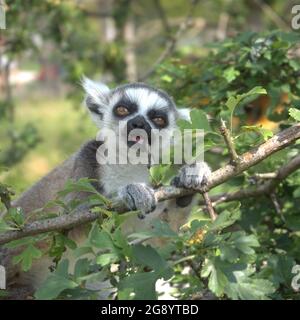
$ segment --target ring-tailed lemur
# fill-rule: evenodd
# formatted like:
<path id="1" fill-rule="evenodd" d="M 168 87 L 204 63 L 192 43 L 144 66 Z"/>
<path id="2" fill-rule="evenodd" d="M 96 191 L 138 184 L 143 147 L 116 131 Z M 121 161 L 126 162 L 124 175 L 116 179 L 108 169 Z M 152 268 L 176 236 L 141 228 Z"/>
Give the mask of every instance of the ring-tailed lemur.
<path id="1" fill-rule="evenodd" d="M 157 203 L 153 189 L 150 184 L 149 175 L 149 169 L 147 164 L 107 164 L 99 165 L 96 156 L 97 149 L 102 144 L 98 141 L 94 140 L 87 143 L 64 163 L 38 182 L 18 199 L 13 205 L 22 207 L 26 214 L 35 209 L 43 207 L 47 202 L 55 198 L 57 192 L 61 190 L 68 179 L 78 179 L 86 177 L 99 181 L 95 185 L 99 192 L 109 197 L 117 194 L 130 210 L 140 210 L 144 214 L 148 213 L 144 220 L 137 217 L 130 218 L 125 224 L 123 232 L 130 233 L 145 227 L 153 218 L 157 217 L 168 222 L 173 229 L 177 230 L 187 219 L 193 196 L 187 196 L 173 200 Z M 105 85 L 85 78 L 82 83 L 86 93 L 85 103 L 93 120 L 100 129 L 112 129 L 117 133 L 122 135 L 120 143 L 133 144 L 128 139 L 131 130 L 138 128 L 146 131 L 149 139 L 152 129 L 164 130 L 169 135 L 176 126 L 177 118 L 187 118 L 187 111 L 177 109 L 172 99 L 163 91 L 154 88 L 142 83 L 126 84 L 111 90 Z M 42 258 L 35 263 L 29 272 L 25 273 L 21 272 L 18 267 L 11 264 L 11 258 L 16 253 L 12 250 L 0 250 L 0 263 L 6 266 L 9 279 L 13 286 L 21 286 L 35 290 L 48 275 L 50 266 L 52 262 L 50 258 Z M 180 170 L 178 175 L 173 181 L 174 186 L 198 189 L 211 173 L 210 169 L 205 162 L 193 164 L 195 175 L 188 174 L 189 166 L 183 166 Z M 85 235 L 81 228 L 76 228 L 68 234 L 78 242 L 83 241 Z M 73 198 L 84 197 L 85 194 L 72 194 Z M 119 130 L 120 126 L 126 124 L 126 131 Z M 41 246 L 46 246 L 42 242 Z"/>

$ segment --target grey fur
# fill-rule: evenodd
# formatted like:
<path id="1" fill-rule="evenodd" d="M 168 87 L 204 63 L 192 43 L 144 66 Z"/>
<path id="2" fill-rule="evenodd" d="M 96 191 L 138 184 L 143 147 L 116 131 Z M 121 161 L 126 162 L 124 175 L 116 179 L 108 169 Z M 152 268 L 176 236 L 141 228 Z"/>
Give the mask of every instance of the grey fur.
<path id="1" fill-rule="evenodd" d="M 144 218 L 144 214 L 147 214 L 155 210 L 157 202 L 154 194 L 154 190 L 150 187 L 144 184 L 138 183 L 132 183 L 134 184 L 129 184 L 121 189 L 119 192 L 119 196 L 125 203 L 130 210 L 141 210 L 141 214 L 139 214 L 139 218 Z"/>
<path id="2" fill-rule="evenodd" d="M 186 221 L 193 203 L 193 197 L 184 197 L 174 200 L 157 203 L 154 192 L 149 183 L 149 172 L 147 166 L 135 165 L 99 165 L 96 159 L 96 152 L 101 143 L 93 140 L 83 145 L 76 153 L 21 195 L 12 205 L 21 207 L 26 214 L 43 207 L 48 202 L 54 199 L 59 191 L 63 189 L 66 182 L 71 179 L 76 181 L 81 178 L 89 178 L 98 180 L 93 184 L 99 192 L 109 197 L 117 193 L 130 210 L 141 210 L 140 219 L 134 216 L 130 217 L 122 226 L 123 233 L 129 233 L 150 227 L 150 223 L 153 218 L 159 218 L 169 223 L 172 229 L 177 230 Z M 11 249 L 0 247 L 0 263 L 6 267 L 8 278 L 9 287 L 14 298 L 24 299 L 31 295 L 50 273 L 49 267 L 53 264 L 50 257 L 44 257 L 35 262 L 28 273 L 21 272 L 19 265 L 13 265 L 12 258 L 23 248 Z M 117 129 L 117 122 L 113 122 L 110 116 L 112 109 L 107 107 L 109 103 L 109 98 L 115 93 L 125 93 L 126 89 L 142 88 L 156 93 L 165 101 L 169 116 L 178 116 L 179 114 L 172 99 L 164 92 L 141 83 L 126 85 L 110 90 L 104 85 L 99 84 L 99 88 L 91 80 L 86 80 L 85 87 L 92 93 L 92 98 L 87 95 L 86 100 L 87 106 L 95 122 L 113 129 Z M 188 175 L 191 167 L 185 166 L 181 169 L 178 176 L 173 183 L 177 186 L 196 189 L 203 183 L 210 173 L 210 168 L 203 163 L 192 166 L 195 170 L 195 176 Z M 72 229 L 68 236 L 80 245 L 86 238 L 85 227 Z M 66 200 L 83 199 L 88 195 L 83 192 L 69 194 Z M 47 250 L 49 243 L 39 243 L 40 248 Z M 176 125 L 174 119 L 169 125 L 170 129 Z M 70 258 L 68 250 L 63 257 Z M 17 292 L 12 291 L 16 286 Z M 158 244 L 162 244 L 158 239 Z M 143 100 L 138 102 L 142 104 Z"/>
<path id="3" fill-rule="evenodd" d="M 207 179 L 211 173 L 211 170 L 208 165 L 204 162 L 198 162 L 191 165 L 186 165 L 181 168 L 177 177 L 173 178 L 172 185 L 179 187 L 191 189 L 195 189 L 195 190 L 199 189 L 206 183 Z"/>

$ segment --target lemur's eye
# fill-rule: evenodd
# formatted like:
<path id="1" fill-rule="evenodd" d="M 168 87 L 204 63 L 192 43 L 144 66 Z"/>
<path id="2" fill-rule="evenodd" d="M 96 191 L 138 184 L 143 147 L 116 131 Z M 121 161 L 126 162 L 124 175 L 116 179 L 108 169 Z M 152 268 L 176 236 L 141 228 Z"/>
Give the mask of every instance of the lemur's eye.
<path id="1" fill-rule="evenodd" d="M 162 117 L 154 117 L 156 118 L 152 118 L 152 121 L 159 127 L 164 127 L 166 124 L 166 120 Z"/>
<path id="2" fill-rule="evenodd" d="M 127 107 L 123 106 L 118 106 L 115 110 L 116 114 L 121 117 L 123 117 L 129 115 L 130 112 L 129 111 Z"/>

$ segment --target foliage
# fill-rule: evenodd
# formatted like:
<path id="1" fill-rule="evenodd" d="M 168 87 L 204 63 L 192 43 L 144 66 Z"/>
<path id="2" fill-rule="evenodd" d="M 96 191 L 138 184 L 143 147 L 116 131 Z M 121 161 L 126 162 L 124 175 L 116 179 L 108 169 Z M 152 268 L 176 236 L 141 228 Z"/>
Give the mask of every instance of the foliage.
<path id="1" fill-rule="evenodd" d="M 12 242 L 6 246 L 26 246 L 23 252 L 14 258 L 14 263 L 21 263 L 23 270 L 28 270 L 34 260 L 43 255 L 49 255 L 54 261 L 53 271 L 35 294 L 36 299 L 95 299 L 101 297 L 124 299 L 155 299 L 159 297 L 158 280 L 169 281 L 172 288 L 172 295 L 179 299 L 202 298 L 209 295 L 219 299 L 300 299 L 299 293 L 291 287 L 293 266 L 300 263 L 299 247 L 300 243 L 300 219 L 299 215 L 300 195 L 300 174 L 298 170 L 281 182 L 272 196 L 264 195 L 256 199 L 246 198 L 236 202 L 216 204 L 218 218 L 211 222 L 202 206 L 195 206 L 189 221 L 176 233 L 165 222 L 152 220 L 152 228 L 127 235 L 123 234 L 122 228 L 137 212 L 131 212 L 121 215 L 111 210 L 110 200 L 100 196 L 87 179 L 69 183 L 55 201 L 39 212 L 32 213 L 31 217 L 41 213 L 42 218 L 73 213 L 80 205 L 92 206 L 94 212 L 101 213 L 100 218 L 87 228 L 87 236 L 84 244 L 76 245 L 67 235 L 55 232 Z M 180 128 L 205 128 L 205 149 L 208 162 L 217 168 L 228 162 L 228 153 L 223 138 L 216 129 L 223 118 L 231 127 L 234 147 L 239 154 L 264 141 L 274 134 L 271 130 L 252 123 L 246 111 L 248 106 L 266 97 L 270 100 L 264 115 L 284 129 L 299 120 L 300 83 L 297 76 L 300 66 L 298 60 L 289 57 L 300 36 L 273 32 L 267 35 L 244 34 L 214 46 L 213 53 L 205 59 L 186 65 L 179 60 L 167 62 L 160 69 L 156 82 L 162 83 L 181 105 L 192 106 L 191 121 L 179 121 Z M 299 142 L 266 159 L 261 163 L 212 190 L 210 194 L 258 187 L 264 182 L 253 178 L 254 174 L 274 172 L 299 153 Z M 22 229 L 26 220 L 21 211 L 9 210 L 0 225 L 0 233 L 12 229 Z M 176 172 L 169 166 L 159 166 L 150 170 L 155 185 L 167 184 Z M 65 197 L 73 191 L 84 191 L 89 193 L 88 199 L 66 203 Z M 38 249 L 37 242 L 44 240 L 52 242 L 47 250 Z M 208 112 L 213 120 L 208 122 L 203 112 Z M 73 259 L 63 255 L 66 249 Z M 282 101 L 282 95 L 286 95 L 288 100 Z M 165 245 L 157 246 L 158 240 Z M 54 206 L 60 210 L 50 210 Z"/>
<path id="2" fill-rule="evenodd" d="M 174 96 L 175 101 L 180 105 L 203 109 L 211 114 L 213 118 L 220 115 L 224 116 L 229 112 L 226 108 L 226 102 L 230 103 L 234 96 L 250 91 L 254 87 L 260 86 L 266 89 L 269 98 L 267 107 L 262 105 L 260 109 L 254 95 L 245 100 L 235 113 L 240 123 L 248 122 L 254 115 L 257 122 L 263 114 L 270 120 L 277 122 L 287 119 L 288 115 L 286 105 L 292 105 L 299 109 L 300 93 L 300 87 L 298 79 L 298 74 L 300 66 L 299 60 L 294 51 L 299 42 L 299 33 L 285 33 L 278 31 L 263 34 L 259 34 L 251 32 L 243 33 L 234 38 L 227 39 L 209 46 L 210 52 L 207 58 L 195 59 L 193 63 L 185 64 L 181 58 L 173 59 L 160 66 L 157 77 L 153 79 L 154 83 L 158 83 Z"/>

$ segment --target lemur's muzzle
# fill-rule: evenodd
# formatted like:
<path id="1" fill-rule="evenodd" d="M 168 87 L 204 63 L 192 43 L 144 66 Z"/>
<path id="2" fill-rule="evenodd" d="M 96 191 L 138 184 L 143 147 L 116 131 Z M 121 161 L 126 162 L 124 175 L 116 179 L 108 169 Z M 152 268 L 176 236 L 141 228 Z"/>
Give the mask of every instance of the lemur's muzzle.
<path id="1" fill-rule="evenodd" d="M 151 129 L 152 129 L 150 125 L 144 117 L 140 115 L 139 115 L 134 118 L 128 121 L 127 124 L 127 133 L 128 145 L 131 146 L 137 143 L 142 143 L 144 139 L 148 139 L 148 144 L 151 145 Z"/>

